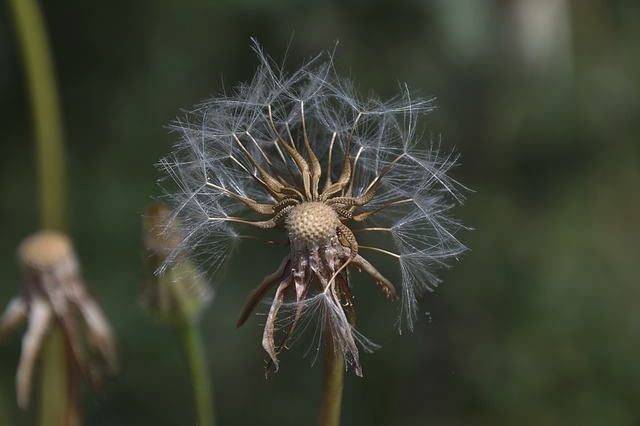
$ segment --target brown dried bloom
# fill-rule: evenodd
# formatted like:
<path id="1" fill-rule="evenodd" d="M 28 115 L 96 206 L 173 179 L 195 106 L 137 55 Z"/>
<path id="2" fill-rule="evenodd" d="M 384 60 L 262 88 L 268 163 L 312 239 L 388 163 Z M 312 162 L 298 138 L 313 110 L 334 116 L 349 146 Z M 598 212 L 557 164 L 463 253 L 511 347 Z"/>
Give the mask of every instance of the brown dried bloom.
<path id="1" fill-rule="evenodd" d="M 154 203 L 145 210 L 143 226 L 143 242 L 147 272 L 142 288 L 141 301 L 145 310 L 155 317 L 168 323 L 179 324 L 186 322 L 196 323 L 202 313 L 209 305 L 213 298 L 212 290 L 196 266 L 188 259 L 176 258 L 175 267 L 167 268 L 164 274 L 154 274 L 180 242 L 182 237 L 182 230 L 177 221 L 173 221 L 169 227 L 165 225 L 172 211 L 165 205 L 160 203 Z"/>
<path id="2" fill-rule="evenodd" d="M 446 174 L 455 164 L 455 155 L 440 155 L 437 144 L 421 141 L 417 131 L 417 118 L 433 108 L 431 100 L 413 99 L 405 86 L 398 97 L 386 102 L 372 96 L 362 100 L 349 81 L 336 76 L 331 55 L 322 63 L 322 54 L 291 74 L 277 68 L 257 49 L 261 64 L 252 81 L 239 86 L 232 94 L 210 99 L 174 127 L 182 136 L 172 155 L 162 161 L 161 166 L 178 188 L 166 189 L 178 220 L 184 225 L 184 238 L 164 265 L 170 265 L 176 256 L 191 253 L 206 260 L 202 263 L 216 274 L 240 238 L 243 226 L 281 232 L 290 250 L 277 270 L 265 278 L 248 299 L 237 324 L 242 325 L 261 300 L 275 288 L 275 294 L 267 316 L 262 343 L 277 370 L 279 353 L 290 341 L 296 327 L 309 326 L 316 339 L 331 338 L 335 351 L 341 351 L 358 376 L 362 374 L 356 342 L 371 350 L 374 345 L 355 331 L 355 308 L 347 270 L 354 268 L 370 275 L 390 299 L 401 298 L 399 324 L 411 329 L 418 313 L 417 296 L 440 283 L 434 272 L 466 249 L 453 234 L 462 226 L 448 215 L 452 206 L 462 201 L 459 184 Z M 398 263 L 402 285 L 399 290 L 360 254 L 365 250 L 381 252 Z"/>
<path id="3" fill-rule="evenodd" d="M 0 341 L 5 337 L 28 317 L 29 325 L 22 342 L 22 352 L 17 371 L 16 380 L 18 406 L 24 408 L 28 407 L 32 374 L 35 362 L 44 340 L 54 322 L 58 323 L 62 329 L 72 357 L 79 369 L 90 381 L 92 385 L 97 386 L 101 379 L 100 369 L 95 358 L 101 356 L 111 372 L 115 372 L 117 366 L 115 345 L 111 329 L 101 309 L 86 289 L 80 273 L 80 266 L 69 238 L 63 234 L 52 231 L 42 231 L 25 239 L 18 248 L 18 258 L 23 274 L 23 284 L 21 294 L 12 299 L 0 320 Z M 83 318 L 87 335 L 85 345 L 77 319 L 78 313 Z M 90 351 L 88 355 L 86 349 L 87 343 Z"/>

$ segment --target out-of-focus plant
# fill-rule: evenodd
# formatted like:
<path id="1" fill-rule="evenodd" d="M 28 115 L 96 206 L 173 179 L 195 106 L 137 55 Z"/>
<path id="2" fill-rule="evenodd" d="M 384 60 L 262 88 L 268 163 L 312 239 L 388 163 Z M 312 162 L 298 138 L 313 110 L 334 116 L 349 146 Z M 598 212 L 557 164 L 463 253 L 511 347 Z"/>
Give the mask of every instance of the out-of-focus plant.
<path id="1" fill-rule="evenodd" d="M 0 338 L 5 336 L 28 316 L 29 328 L 23 339 L 22 352 L 16 379 L 18 405 L 24 409 L 28 406 L 34 364 L 41 351 L 40 425 L 71 426 L 80 424 L 78 380 L 81 375 L 86 377 L 97 390 L 101 376 L 101 369 L 95 361 L 95 355 L 102 357 L 110 371 L 116 370 L 116 356 L 114 340 L 109 326 L 100 308 L 85 288 L 80 273 L 80 266 L 69 238 L 63 232 L 66 228 L 66 186 L 62 122 L 53 63 L 43 18 L 36 0 L 9 0 L 8 4 L 11 11 L 23 58 L 34 121 L 40 205 L 41 231 L 24 240 L 18 250 L 18 257 L 23 274 L 22 293 L 11 301 L 0 321 Z M 88 338 L 83 339 L 77 321 L 78 313 L 83 318 Z M 87 345 L 90 351 L 87 357 Z"/>
<path id="2" fill-rule="evenodd" d="M 115 344 L 111 329 L 101 309 L 87 290 L 80 273 L 80 265 L 69 238 L 60 232 L 50 231 L 41 231 L 24 240 L 18 250 L 18 257 L 23 275 L 23 284 L 21 292 L 9 304 L 0 321 L 0 339 L 4 338 L 28 317 L 29 323 L 28 329 L 23 339 L 21 356 L 16 376 L 17 399 L 19 407 L 26 409 L 29 404 L 31 384 L 36 359 L 49 332 L 59 327 L 64 337 L 66 364 L 71 371 L 78 371 L 89 380 L 95 390 L 100 389 L 101 375 L 100 357 L 104 360 L 109 371 L 115 373 L 117 366 Z M 75 387 L 70 385 L 67 398 L 71 400 L 75 398 Z M 65 424 L 74 424 L 80 420 L 66 419 Z M 82 327 L 78 323 L 77 316 L 82 317 Z M 86 340 L 82 336 L 82 329 L 86 334 Z M 90 351 L 87 355 L 87 344 Z"/>
<path id="3" fill-rule="evenodd" d="M 144 218 L 144 246 L 147 264 L 147 274 L 142 291 L 142 303 L 145 309 L 156 318 L 176 328 L 180 335 L 187 360 L 193 391 L 198 422 L 199 426 L 211 426 L 215 424 L 213 405 L 213 398 L 204 347 L 198 328 L 199 319 L 203 310 L 209 305 L 212 299 L 212 291 L 195 264 L 188 260 L 180 261 L 180 256 L 176 256 L 175 267 L 169 267 L 161 274 L 155 274 L 180 241 L 182 233 L 180 225 L 174 221 L 169 228 L 165 226 L 171 213 L 167 206 L 157 203 L 147 208 Z"/>

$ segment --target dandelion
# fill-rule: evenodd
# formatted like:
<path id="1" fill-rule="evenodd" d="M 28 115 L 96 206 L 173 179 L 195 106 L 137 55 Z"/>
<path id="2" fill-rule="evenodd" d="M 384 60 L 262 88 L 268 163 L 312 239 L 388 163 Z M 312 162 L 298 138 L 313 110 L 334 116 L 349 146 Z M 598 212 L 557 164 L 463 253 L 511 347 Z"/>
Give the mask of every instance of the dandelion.
<path id="1" fill-rule="evenodd" d="M 101 382 L 101 359 L 112 374 L 118 368 L 114 338 L 108 322 L 102 310 L 85 287 L 80 271 L 79 263 L 69 239 L 66 235 L 53 231 L 41 231 L 24 240 L 18 250 L 18 258 L 22 268 L 24 279 L 22 292 L 11 301 L 0 319 L 0 341 L 28 317 L 29 325 L 22 342 L 22 352 L 16 375 L 16 382 L 18 405 L 23 409 L 28 406 L 34 365 L 46 337 L 56 323 L 61 327 L 73 362 L 97 391 Z M 83 319 L 83 326 L 79 325 L 78 316 Z M 82 329 L 86 334 L 86 340 L 82 334 Z"/>
<path id="2" fill-rule="evenodd" d="M 179 242 L 181 233 L 180 225 L 175 220 L 166 227 L 166 218 L 171 213 L 167 206 L 157 202 L 145 210 L 143 226 L 143 242 L 148 273 L 142 288 L 142 304 L 148 312 L 158 319 L 173 326 L 179 334 L 185 354 L 192 386 L 198 426 L 211 426 L 215 425 L 212 392 L 209 376 L 204 345 L 198 329 L 199 320 L 203 311 L 212 302 L 213 294 L 208 284 L 195 265 L 189 259 L 183 260 L 178 256 L 173 256 L 177 265 L 159 276 L 154 273 Z"/>
<path id="3" fill-rule="evenodd" d="M 213 297 L 213 293 L 205 278 L 194 264 L 189 259 L 183 260 L 178 259 L 175 267 L 159 276 L 154 273 L 163 263 L 168 255 L 179 242 L 180 230 L 175 228 L 178 224 L 173 221 L 171 230 L 164 225 L 167 216 L 171 213 L 167 206 L 159 203 L 154 203 L 145 210 L 143 226 L 143 242 L 146 263 L 145 276 L 141 290 L 141 303 L 147 312 L 157 319 L 171 325 L 194 325 L 198 323 L 202 313 L 211 304 Z"/>
<path id="4" fill-rule="evenodd" d="M 440 153 L 439 144 L 423 140 L 418 131 L 418 117 L 434 109 L 433 99 L 414 99 L 405 85 L 397 97 L 386 102 L 375 97 L 361 98 L 351 82 L 336 75 L 331 52 L 319 55 L 291 74 L 276 66 L 256 47 L 260 65 L 251 81 L 236 88 L 233 93 L 206 101 L 172 127 L 181 137 L 173 152 L 159 164 L 174 185 L 165 191 L 174 209 L 174 218 L 181 221 L 185 236 L 164 265 L 172 263 L 172 257 L 188 253 L 201 258 L 213 274 L 217 274 L 247 229 L 256 228 L 265 233 L 277 231 L 290 251 L 278 267 L 253 290 L 240 314 L 238 325 L 242 325 L 262 300 L 273 294 L 261 342 L 275 370 L 279 367 L 278 355 L 298 329 L 314 320 L 317 337 L 348 362 L 361 377 L 358 343 L 369 349 L 373 345 L 357 332 L 354 300 L 348 272 L 351 268 L 366 272 L 390 300 L 400 299 L 398 329 L 412 329 L 418 313 L 417 296 L 439 284 L 435 272 L 466 249 L 454 235 L 461 225 L 449 215 L 452 207 L 463 201 L 460 185 L 448 175 L 458 156 Z M 365 258 L 365 252 L 379 252 L 398 263 L 401 280 L 399 289 Z"/>

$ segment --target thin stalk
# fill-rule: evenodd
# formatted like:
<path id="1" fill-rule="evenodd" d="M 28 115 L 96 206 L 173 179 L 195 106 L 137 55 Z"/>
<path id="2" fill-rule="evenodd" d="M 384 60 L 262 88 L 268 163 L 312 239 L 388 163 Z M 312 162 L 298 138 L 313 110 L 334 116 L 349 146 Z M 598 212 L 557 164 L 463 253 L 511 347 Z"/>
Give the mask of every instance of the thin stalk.
<path id="1" fill-rule="evenodd" d="M 213 394 L 210 382 L 208 368 L 205 355 L 204 345 L 197 327 L 197 323 L 185 321 L 185 323 L 179 328 L 184 350 L 186 355 L 189 372 L 192 386 L 198 426 L 215 426 L 213 407 Z"/>
<path id="2" fill-rule="evenodd" d="M 53 62 L 42 13 L 36 0 L 6 0 L 12 15 L 23 60 L 34 123 L 38 182 L 40 220 L 42 228 L 62 230 L 66 229 L 66 211 L 65 164 L 62 123 Z M 80 415 L 78 410 L 77 379 L 77 372 L 71 362 L 68 348 L 64 340 L 64 336 L 59 326 L 55 325 L 45 343 L 41 355 L 40 426 L 75 426 L 80 424 Z"/>
<path id="3" fill-rule="evenodd" d="M 340 422 L 341 405 L 342 397 L 344 369 L 344 358 L 342 350 L 334 345 L 334 341 L 328 330 L 324 332 L 323 341 L 323 369 L 322 390 L 320 406 L 319 426 L 338 426 Z"/>
<path id="4" fill-rule="evenodd" d="M 43 347 L 43 354 L 41 366 L 42 372 L 41 377 L 39 422 L 39 426 L 80 426 L 80 419 L 76 404 L 77 398 L 77 377 L 68 373 L 76 371 L 68 365 L 74 361 L 68 354 L 64 334 L 60 326 L 55 325 L 47 337 Z"/>
<path id="5" fill-rule="evenodd" d="M 34 123 L 40 203 L 41 222 L 44 228 L 62 230 L 66 228 L 66 219 L 65 161 L 63 145 L 63 129 L 52 56 L 41 11 L 36 0 L 6 0 L 13 15 L 16 33 L 23 59 Z"/>
<path id="6" fill-rule="evenodd" d="M 154 273 L 166 260 L 167 254 L 176 247 L 176 239 L 164 237 L 159 231 L 167 226 L 167 220 L 171 214 L 171 210 L 162 204 L 156 203 L 146 209 L 143 225 L 149 277 L 143 293 L 144 304 L 149 312 L 175 329 L 178 334 L 185 356 L 191 383 L 197 422 L 197 426 L 211 426 L 215 424 L 213 396 L 204 345 L 198 327 L 201 312 L 211 301 L 210 289 L 194 263 L 184 259 L 179 263 L 170 265 L 164 273 L 158 275 Z M 180 230 L 179 225 L 172 224 L 168 234 L 174 235 Z"/>

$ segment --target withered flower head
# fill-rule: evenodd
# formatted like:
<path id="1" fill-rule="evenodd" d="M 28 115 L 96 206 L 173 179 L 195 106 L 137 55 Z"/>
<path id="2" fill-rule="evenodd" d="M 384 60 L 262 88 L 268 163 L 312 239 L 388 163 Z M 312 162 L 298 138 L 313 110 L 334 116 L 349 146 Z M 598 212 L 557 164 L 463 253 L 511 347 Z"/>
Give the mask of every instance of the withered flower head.
<path id="1" fill-rule="evenodd" d="M 358 375 L 362 374 L 356 342 L 369 343 L 354 330 L 355 311 L 348 271 L 351 267 L 368 273 L 392 300 L 398 296 L 395 286 L 361 255 L 365 250 L 383 253 L 398 263 L 401 274 L 399 327 L 412 329 L 417 312 L 417 295 L 439 284 L 433 271 L 466 249 L 453 235 L 461 225 L 447 215 L 453 204 L 462 201 L 459 184 L 446 175 L 457 159 L 450 155 L 440 156 L 437 144 L 423 141 L 416 133 L 418 116 L 433 109 L 432 100 L 412 99 L 406 86 L 396 99 L 360 98 L 350 82 L 335 75 L 332 56 L 319 55 L 291 75 L 278 68 L 256 47 L 261 65 L 250 83 L 238 86 L 233 93 L 208 100 L 173 126 L 182 136 L 172 155 L 162 160 L 161 166 L 178 187 L 166 191 L 186 231 L 176 253 L 190 252 L 206 259 L 207 266 L 216 274 L 241 236 L 242 227 L 282 232 L 290 251 L 276 271 L 265 278 L 249 297 L 237 324 L 244 323 L 257 304 L 275 288 L 275 294 L 266 321 L 262 344 L 277 370 L 277 354 L 287 344 L 300 320 L 314 318 L 318 336 L 332 336 L 334 349 L 341 350 Z M 281 338 L 275 336 L 283 328 Z"/>
<path id="2" fill-rule="evenodd" d="M 159 268 L 180 242 L 182 235 L 182 229 L 175 219 L 167 226 L 167 221 L 171 214 L 171 210 L 166 205 L 159 203 L 154 203 L 145 210 L 143 226 L 143 242 L 147 271 L 147 275 L 143 283 L 141 298 L 143 307 L 156 318 L 172 324 L 181 324 L 185 322 L 196 323 L 204 310 L 212 301 L 213 293 L 205 278 L 193 262 L 180 256 L 174 256 L 175 267 L 167 268 L 164 274 L 155 274 L 155 271 Z"/>
<path id="3" fill-rule="evenodd" d="M 23 274 L 23 284 L 21 294 L 12 299 L 0 320 L 0 341 L 28 317 L 29 325 L 22 342 L 22 351 L 16 378 L 18 405 L 22 408 L 28 407 L 31 381 L 34 365 L 44 340 L 52 325 L 57 322 L 61 327 L 73 358 L 83 374 L 95 385 L 99 383 L 100 369 L 94 358 L 98 355 L 102 356 L 111 372 L 116 370 L 116 355 L 114 341 L 110 327 L 101 309 L 86 289 L 80 273 L 79 263 L 69 239 L 63 234 L 52 231 L 42 231 L 25 239 L 18 248 L 18 258 Z M 87 334 L 86 338 L 91 352 L 87 354 L 77 319 L 78 313 L 82 316 Z"/>

